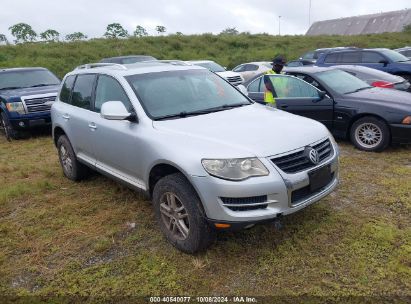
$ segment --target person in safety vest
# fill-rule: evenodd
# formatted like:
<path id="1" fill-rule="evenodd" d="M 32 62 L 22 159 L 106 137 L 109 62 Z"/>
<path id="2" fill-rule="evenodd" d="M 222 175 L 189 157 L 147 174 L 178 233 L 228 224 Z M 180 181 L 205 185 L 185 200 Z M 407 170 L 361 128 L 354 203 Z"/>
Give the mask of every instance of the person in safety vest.
<path id="1" fill-rule="evenodd" d="M 272 69 L 269 70 L 265 72 L 264 81 L 265 87 L 264 98 L 264 102 L 265 102 L 270 105 L 275 107 L 276 106 L 276 102 L 274 96 L 276 95 L 275 90 L 272 83 L 269 76 L 268 78 L 266 75 L 275 74 L 281 74 L 285 64 L 285 60 L 282 56 L 278 56 L 273 59 L 272 64 Z"/>

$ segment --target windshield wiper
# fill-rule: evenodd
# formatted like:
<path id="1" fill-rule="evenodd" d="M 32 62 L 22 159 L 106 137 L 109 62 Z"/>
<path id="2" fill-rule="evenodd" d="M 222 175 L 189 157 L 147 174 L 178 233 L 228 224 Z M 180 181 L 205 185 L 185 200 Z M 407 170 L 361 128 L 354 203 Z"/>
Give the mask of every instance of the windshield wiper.
<path id="1" fill-rule="evenodd" d="M 23 87 L 3 87 L 5 88 L 0 88 L 0 90 L 9 90 L 20 89 Z"/>
<path id="2" fill-rule="evenodd" d="M 190 116 L 202 115 L 225 110 L 238 107 L 241 107 L 245 105 L 250 105 L 250 103 L 239 103 L 235 104 L 225 104 L 221 106 L 211 108 L 202 110 L 194 111 L 189 112 L 183 111 L 179 113 L 161 116 L 157 118 L 153 119 L 156 120 L 161 120 L 173 118 L 184 118 Z"/>
<path id="3" fill-rule="evenodd" d="M 29 88 L 38 87 L 48 86 L 57 85 L 55 84 L 36 84 L 38 85 L 29 86 Z"/>
<path id="4" fill-rule="evenodd" d="M 349 94 L 358 92 L 366 89 L 373 88 L 372 86 L 366 86 L 368 87 L 363 87 L 350 92 L 343 93 L 345 94 Z"/>

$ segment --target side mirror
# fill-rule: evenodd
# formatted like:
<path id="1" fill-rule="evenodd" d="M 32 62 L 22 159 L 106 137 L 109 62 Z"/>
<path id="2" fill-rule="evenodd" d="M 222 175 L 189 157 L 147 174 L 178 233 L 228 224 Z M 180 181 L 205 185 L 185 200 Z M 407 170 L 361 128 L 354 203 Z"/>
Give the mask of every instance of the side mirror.
<path id="1" fill-rule="evenodd" d="M 238 90 L 245 95 L 248 96 L 248 92 L 245 86 L 240 84 L 241 85 L 236 86 L 237 90 Z"/>
<path id="2" fill-rule="evenodd" d="M 128 112 L 123 103 L 119 101 L 108 101 L 104 103 L 103 102 L 100 113 L 101 117 L 108 120 L 124 120 L 133 118 L 134 114 Z"/>
<path id="3" fill-rule="evenodd" d="M 383 64 L 384 68 L 385 67 L 387 66 L 389 62 L 386 60 L 382 60 L 378 62 L 382 64 Z"/>
<path id="4" fill-rule="evenodd" d="M 320 100 L 324 99 L 327 95 L 328 94 L 324 91 L 319 91 L 319 95 L 318 93 Z"/>

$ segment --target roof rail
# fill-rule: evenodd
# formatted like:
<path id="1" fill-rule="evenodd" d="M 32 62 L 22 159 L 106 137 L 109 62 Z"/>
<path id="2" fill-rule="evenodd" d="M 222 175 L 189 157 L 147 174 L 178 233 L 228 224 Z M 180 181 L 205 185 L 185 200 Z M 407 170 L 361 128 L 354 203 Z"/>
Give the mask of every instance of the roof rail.
<path id="1" fill-rule="evenodd" d="M 127 70 L 127 68 L 123 65 L 115 63 L 89 63 L 91 64 L 87 64 L 81 65 L 75 68 L 75 70 L 85 69 L 89 69 L 103 67 L 115 67 L 123 70 Z"/>

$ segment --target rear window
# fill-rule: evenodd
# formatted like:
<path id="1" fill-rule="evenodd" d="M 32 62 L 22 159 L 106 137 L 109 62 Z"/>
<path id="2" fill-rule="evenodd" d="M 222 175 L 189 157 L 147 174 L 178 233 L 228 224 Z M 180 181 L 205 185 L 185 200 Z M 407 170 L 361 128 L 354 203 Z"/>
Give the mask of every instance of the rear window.
<path id="1" fill-rule="evenodd" d="M 92 97 L 92 93 L 95 79 L 95 75 L 89 74 L 84 75 L 78 75 L 76 80 L 74 86 L 71 99 L 71 104 L 78 107 L 86 109 L 90 109 Z"/>
<path id="2" fill-rule="evenodd" d="M 342 63 L 357 63 L 361 62 L 360 52 L 345 52 L 340 54 L 339 62 Z"/>
<path id="3" fill-rule="evenodd" d="M 327 55 L 324 61 L 326 63 L 338 63 L 339 61 L 338 62 L 339 56 L 341 54 L 337 53 L 332 53 Z"/>
<path id="4" fill-rule="evenodd" d="M 59 96 L 60 101 L 67 103 L 70 103 L 70 97 L 72 89 L 74 83 L 75 77 L 74 75 L 70 75 L 72 76 L 68 76 L 65 80 L 60 93 L 60 98 Z"/>

